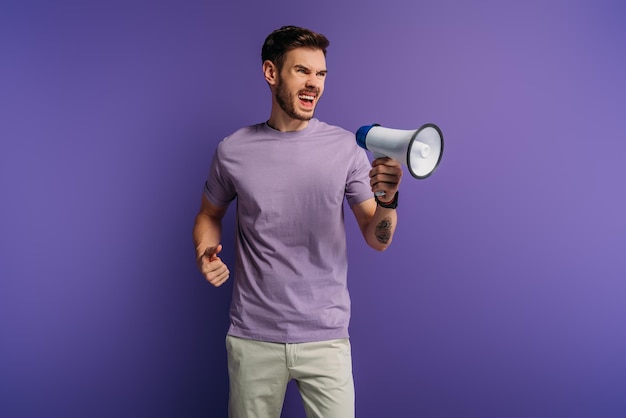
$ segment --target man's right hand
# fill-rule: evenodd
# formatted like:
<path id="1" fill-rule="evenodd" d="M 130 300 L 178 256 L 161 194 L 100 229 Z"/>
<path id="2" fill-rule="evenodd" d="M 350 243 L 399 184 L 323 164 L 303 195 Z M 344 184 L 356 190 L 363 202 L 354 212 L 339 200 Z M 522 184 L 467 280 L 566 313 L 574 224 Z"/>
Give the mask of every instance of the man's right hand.
<path id="1" fill-rule="evenodd" d="M 205 249 L 204 253 L 201 254 L 198 259 L 198 267 L 209 283 L 216 287 L 221 286 L 230 277 L 230 271 L 224 262 L 216 255 L 222 251 L 222 245 L 218 244 L 217 246 L 209 247 Z"/>

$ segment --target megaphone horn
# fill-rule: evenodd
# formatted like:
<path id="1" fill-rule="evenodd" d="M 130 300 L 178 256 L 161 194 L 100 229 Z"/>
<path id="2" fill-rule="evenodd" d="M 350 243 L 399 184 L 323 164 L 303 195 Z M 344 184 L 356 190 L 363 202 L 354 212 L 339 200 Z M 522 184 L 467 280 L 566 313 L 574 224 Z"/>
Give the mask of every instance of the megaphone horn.
<path id="1" fill-rule="evenodd" d="M 356 133 L 356 140 L 359 146 L 372 152 L 377 159 L 382 156 L 392 158 L 407 166 L 412 176 L 418 179 L 423 179 L 431 175 L 440 162 L 443 152 L 444 143 L 442 133 L 439 127 L 434 124 L 428 123 L 415 130 L 406 130 L 387 128 L 383 127 L 378 124 L 366 125 L 359 128 Z"/>

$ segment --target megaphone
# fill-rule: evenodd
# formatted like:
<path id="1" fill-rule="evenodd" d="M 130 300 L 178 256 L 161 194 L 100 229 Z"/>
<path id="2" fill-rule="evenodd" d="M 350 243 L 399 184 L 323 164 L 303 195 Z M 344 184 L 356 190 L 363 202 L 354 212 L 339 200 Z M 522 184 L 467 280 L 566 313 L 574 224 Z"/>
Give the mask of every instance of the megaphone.
<path id="1" fill-rule="evenodd" d="M 356 140 L 359 146 L 372 152 L 375 158 L 384 157 L 390 157 L 407 166 L 412 176 L 418 179 L 423 179 L 431 175 L 441 160 L 444 144 L 442 132 L 436 124 L 426 124 L 415 130 L 402 130 L 382 127 L 378 124 L 361 126 L 356 133 Z"/>

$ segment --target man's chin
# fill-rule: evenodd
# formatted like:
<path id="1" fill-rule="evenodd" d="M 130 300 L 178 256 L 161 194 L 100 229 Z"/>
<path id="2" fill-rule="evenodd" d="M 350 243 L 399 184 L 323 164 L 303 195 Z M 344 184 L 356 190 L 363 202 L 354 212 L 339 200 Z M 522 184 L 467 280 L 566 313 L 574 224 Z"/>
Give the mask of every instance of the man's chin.
<path id="1" fill-rule="evenodd" d="M 305 121 L 307 121 L 311 120 L 314 116 L 314 109 L 310 109 L 312 110 L 308 110 L 297 112 L 298 119 Z"/>
<path id="2" fill-rule="evenodd" d="M 312 112 L 298 112 L 291 115 L 292 118 L 302 121 L 309 121 L 314 117 L 314 113 Z"/>

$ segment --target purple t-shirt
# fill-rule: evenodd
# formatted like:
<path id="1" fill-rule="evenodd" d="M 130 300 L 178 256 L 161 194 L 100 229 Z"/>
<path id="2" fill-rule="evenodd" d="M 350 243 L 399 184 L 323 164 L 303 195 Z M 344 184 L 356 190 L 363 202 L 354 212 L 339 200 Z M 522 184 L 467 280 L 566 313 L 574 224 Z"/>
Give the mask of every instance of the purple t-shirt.
<path id="1" fill-rule="evenodd" d="M 347 261 L 343 206 L 344 197 L 350 206 L 372 198 L 368 173 L 371 167 L 364 150 L 357 146 L 353 132 L 312 119 L 304 130 L 293 132 L 279 132 L 262 123 L 241 129 L 226 138 L 218 145 L 205 186 L 205 195 L 211 203 L 224 208 L 237 197 L 236 228 L 236 256 L 229 335 L 271 342 L 291 343 L 317 341 L 347 337 L 350 317 L 350 300 L 347 287 Z"/>

